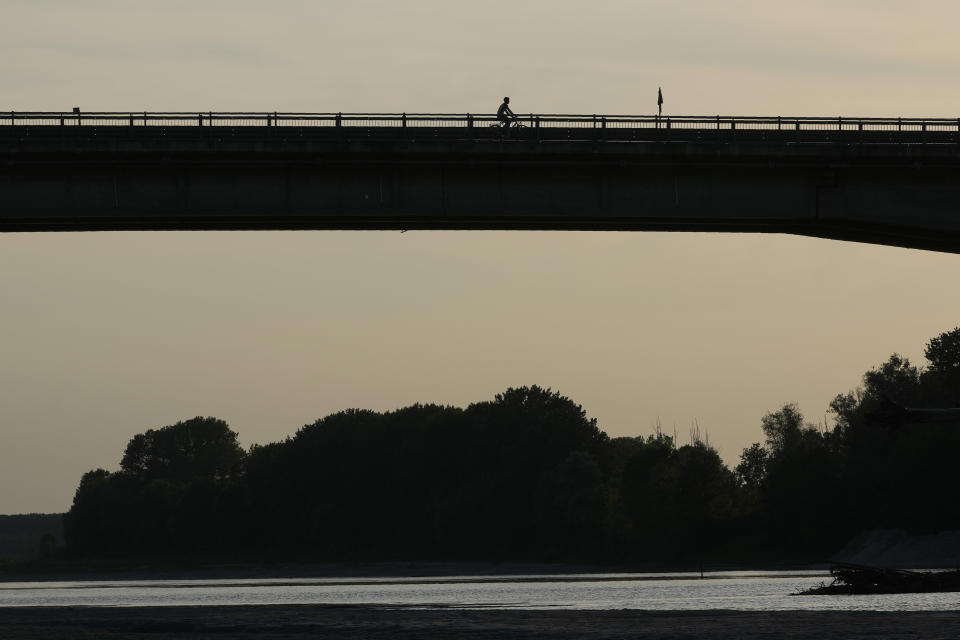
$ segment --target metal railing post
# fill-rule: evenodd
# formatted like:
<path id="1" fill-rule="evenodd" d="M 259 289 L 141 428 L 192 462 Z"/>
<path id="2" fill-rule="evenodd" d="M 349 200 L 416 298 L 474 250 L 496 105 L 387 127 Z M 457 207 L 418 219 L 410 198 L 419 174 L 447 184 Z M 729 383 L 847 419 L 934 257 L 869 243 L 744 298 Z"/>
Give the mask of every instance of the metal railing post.
<path id="1" fill-rule="evenodd" d="M 12 109 L 11 114 L 11 126 L 15 126 L 15 113 Z"/>
<path id="2" fill-rule="evenodd" d="M 342 119 L 342 113 L 338 112 L 336 115 L 335 120 L 335 125 L 338 129 L 339 128 L 341 127 Z"/>
<path id="3" fill-rule="evenodd" d="M 473 116 L 469 113 L 467 113 L 466 116 L 467 124 L 467 128 L 472 130 L 473 126 Z"/>
<path id="4" fill-rule="evenodd" d="M 201 127 L 203 126 L 203 118 L 202 114 L 198 114 L 198 126 Z"/>
<path id="5" fill-rule="evenodd" d="M 129 116 L 129 126 L 132 127 L 134 126 L 134 118 L 132 114 L 132 112 Z"/>
<path id="6" fill-rule="evenodd" d="M 401 117 L 401 123 L 402 128 L 406 128 L 407 126 L 407 114 L 404 112 Z M 336 125 L 339 126 L 339 125 L 340 124 Z"/>

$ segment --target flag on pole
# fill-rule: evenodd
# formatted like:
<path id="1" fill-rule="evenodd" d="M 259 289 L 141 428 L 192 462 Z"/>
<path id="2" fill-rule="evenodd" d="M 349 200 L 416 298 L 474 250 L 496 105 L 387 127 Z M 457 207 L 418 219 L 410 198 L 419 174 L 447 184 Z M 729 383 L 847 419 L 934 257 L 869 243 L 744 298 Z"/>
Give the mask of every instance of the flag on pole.
<path id="1" fill-rule="evenodd" d="M 657 101 L 658 107 L 658 114 L 662 114 L 662 106 L 664 101 L 663 98 L 662 92 L 662 88 L 658 88 L 658 97 Z"/>

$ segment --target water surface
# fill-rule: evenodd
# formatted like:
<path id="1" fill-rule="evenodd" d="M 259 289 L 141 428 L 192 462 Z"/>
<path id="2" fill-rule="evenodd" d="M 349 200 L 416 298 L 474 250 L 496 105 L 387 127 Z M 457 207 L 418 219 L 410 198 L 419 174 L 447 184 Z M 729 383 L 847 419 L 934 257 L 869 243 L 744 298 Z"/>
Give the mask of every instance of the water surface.
<path id="1" fill-rule="evenodd" d="M 793 572 L 724 572 L 700 574 L 610 574 L 459 576 L 403 578 L 333 578 L 207 579 L 23 582 L 0 582 L 0 607 L 25 606 L 140 606 L 309 604 L 328 605 L 367 605 L 383 607 L 614 610 L 740 610 L 943 611 L 960 609 L 960 593 L 891 594 L 864 596 L 796 596 L 792 594 L 830 580 L 828 573 L 818 571 Z"/>

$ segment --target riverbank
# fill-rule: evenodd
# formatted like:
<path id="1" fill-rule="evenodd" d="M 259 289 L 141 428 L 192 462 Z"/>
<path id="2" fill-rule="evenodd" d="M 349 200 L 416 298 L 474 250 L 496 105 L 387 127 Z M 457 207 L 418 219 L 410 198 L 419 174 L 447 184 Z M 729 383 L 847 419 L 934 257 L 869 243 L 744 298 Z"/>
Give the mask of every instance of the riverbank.
<path id="1" fill-rule="evenodd" d="M 216 579 L 231 580 L 335 578 L 385 578 L 521 576 L 563 575 L 668 574 L 699 573 L 700 567 L 688 566 L 639 564 L 595 565 L 564 563 L 476 562 L 389 562 L 325 563 L 197 563 L 121 562 L 113 563 L 102 561 L 90 562 L 77 561 L 26 565 L 0 565 L 0 582 L 88 581 Z M 702 568 L 708 573 L 727 571 L 789 571 L 819 569 L 826 571 L 827 566 L 822 564 L 770 564 L 760 566 L 740 565 L 713 565 Z"/>
<path id="2" fill-rule="evenodd" d="M 338 607 L 306 605 L 289 606 L 101 608 L 0 608 L 0 636 L 14 640 L 92 639 L 121 640 L 172 638 L 198 640 L 217 638 L 274 640 L 334 637 L 339 639 L 396 640 L 443 638 L 495 639 L 506 638 L 594 639 L 649 638 L 670 640 L 791 638 L 817 640 L 842 637 L 848 640 L 872 638 L 934 640 L 960 637 L 960 612 L 764 612 L 708 611 L 674 612 L 618 611 L 421 609 L 357 606 Z"/>

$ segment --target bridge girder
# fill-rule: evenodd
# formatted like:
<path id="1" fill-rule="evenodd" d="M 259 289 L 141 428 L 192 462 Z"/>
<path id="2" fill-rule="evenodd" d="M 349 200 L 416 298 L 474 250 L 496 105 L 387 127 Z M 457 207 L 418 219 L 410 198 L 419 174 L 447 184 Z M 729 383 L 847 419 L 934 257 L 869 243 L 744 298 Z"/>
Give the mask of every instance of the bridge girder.
<path id="1" fill-rule="evenodd" d="M 479 229 L 711 231 L 789 233 L 960 253 L 960 147 L 953 141 L 909 142 L 840 134 L 830 139 L 805 139 L 791 133 L 647 131 L 640 138 L 611 130 L 517 131 L 506 137 L 500 131 L 450 128 L 442 130 L 347 127 L 78 127 L 0 127 L 0 231 L 270 229 Z"/>

